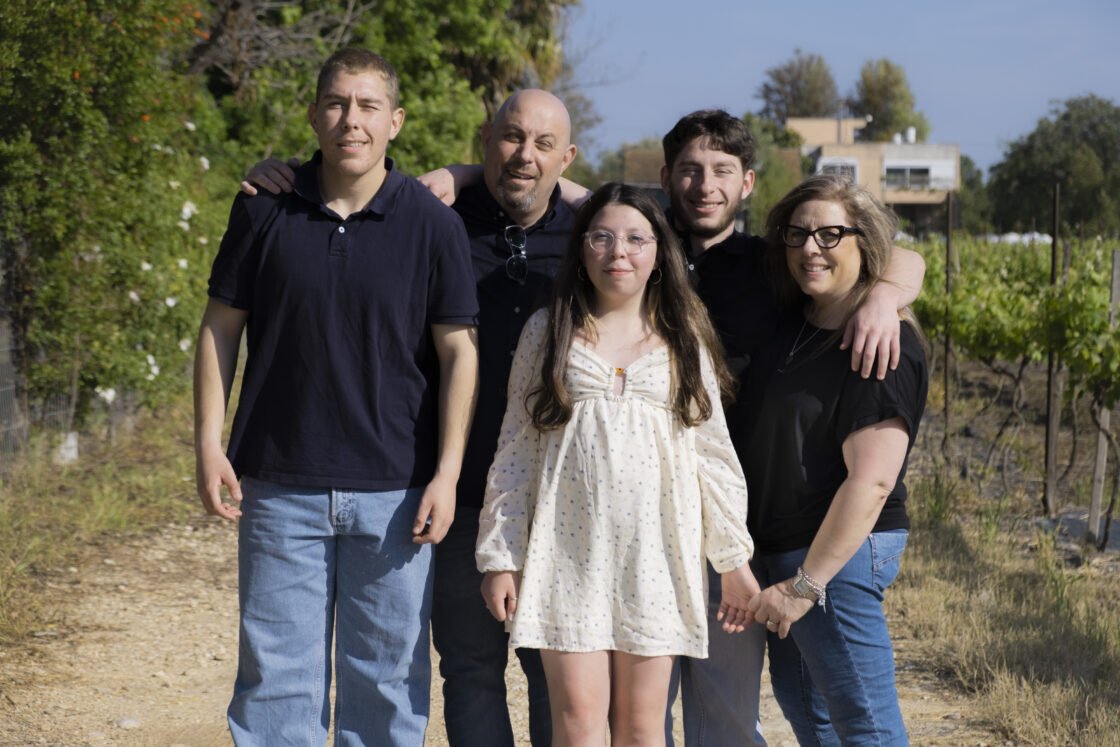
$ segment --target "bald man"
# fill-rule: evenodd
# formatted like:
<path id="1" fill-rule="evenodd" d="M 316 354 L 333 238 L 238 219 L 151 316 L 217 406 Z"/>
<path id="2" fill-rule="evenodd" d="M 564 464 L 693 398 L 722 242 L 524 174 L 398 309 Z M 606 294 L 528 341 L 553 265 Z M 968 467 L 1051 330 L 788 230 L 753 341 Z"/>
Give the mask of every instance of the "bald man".
<path id="1" fill-rule="evenodd" d="M 505 682 L 509 640 L 503 626 L 486 611 L 480 591 L 482 576 L 476 569 L 474 551 L 487 473 L 494 456 L 506 403 L 506 389 L 514 352 L 525 320 L 547 296 L 567 245 L 574 214 L 561 199 L 557 180 L 576 156 L 568 113 L 561 100 L 544 90 L 528 89 L 513 94 L 481 129 L 484 154 L 481 183 L 463 187 L 452 206 L 466 225 L 478 295 L 480 386 L 476 410 L 457 488 L 456 519 L 435 553 L 435 581 L 431 627 L 444 681 L 444 716 L 450 747 L 513 747 L 514 739 L 508 712 Z M 536 747 L 551 745 L 551 719 L 545 679 L 538 650 L 519 648 L 516 652 L 528 682 L 531 742 Z M 274 192 L 290 190 L 291 169 L 275 159 L 254 166 L 241 188 L 255 194 L 252 183 Z"/>
<path id="2" fill-rule="evenodd" d="M 465 223 L 471 248 L 479 304 L 480 388 L 478 403 L 458 486 L 456 519 L 437 553 L 432 628 L 444 683 L 444 714 L 450 747 L 512 746 L 514 742 L 507 707 L 505 682 L 508 642 L 503 623 L 496 621 L 485 608 L 480 592 L 482 576 L 475 568 L 474 550 L 487 473 L 495 452 L 506 403 L 506 391 L 513 355 L 525 321 L 539 303 L 546 299 L 565 250 L 574 215 L 559 197 L 558 179 L 576 155 L 567 109 L 554 95 L 540 90 L 526 90 L 513 94 L 481 129 L 484 154 L 482 183 L 463 188 L 453 206 Z M 517 649 L 516 653 L 528 680 L 531 742 L 536 747 L 551 744 L 551 722 L 546 682 L 537 649 Z"/>

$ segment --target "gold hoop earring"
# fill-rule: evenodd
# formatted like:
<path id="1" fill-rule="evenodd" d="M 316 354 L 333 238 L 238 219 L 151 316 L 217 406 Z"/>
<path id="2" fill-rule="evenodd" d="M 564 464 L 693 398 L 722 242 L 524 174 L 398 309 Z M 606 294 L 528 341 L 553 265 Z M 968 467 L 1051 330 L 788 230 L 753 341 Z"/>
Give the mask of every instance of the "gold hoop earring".
<path id="1" fill-rule="evenodd" d="M 583 265 L 579 265 L 577 268 L 577 276 L 580 280 L 587 281 L 588 279 Z"/>
<path id="2" fill-rule="evenodd" d="M 656 281 L 651 279 L 651 284 L 656 285 L 660 284 L 663 278 L 663 273 L 660 267 L 658 267 L 653 270 L 658 273 Z M 652 272 L 651 277 L 652 279 Z"/>

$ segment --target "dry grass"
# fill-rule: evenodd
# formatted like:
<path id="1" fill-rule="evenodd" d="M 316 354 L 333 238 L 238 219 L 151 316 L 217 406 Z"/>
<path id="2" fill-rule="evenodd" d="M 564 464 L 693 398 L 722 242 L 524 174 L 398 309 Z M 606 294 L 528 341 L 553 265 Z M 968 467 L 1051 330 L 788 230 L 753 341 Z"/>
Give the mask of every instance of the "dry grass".
<path id="1" fill-rule="evenodd" d="M 966 485 L 940 477 L 915 481 L 911 504 L 915 524 L 902 574 L 887 599 L 892 616 L 919 644 L 944 675 L 975 695 L 985 717 L 1016 743 L 1034 745 L 1115 745 L 1120 726 L 1120 593 L 1115 585 L 1116 562 L 1089 556 L 1087 562 L 1078 550 L 1059 546 L 1053 533 L 1033 531 L 1014 519 L 1016 511 L 1031 511 L 1027 496 L 1011 496 L 997 509 L 976 500 Z"/>
<path id="2" fill-rule="evenodd" d="M 193 457 L 189 400 L 184 396 L 155 415 L 142 418 L 131 433 L 117 435 L 115 444 L 94 437 L 82 442 L 82 459 L 70 466 L 56 466 L 51 459 L 50 442 L 33 443 L 20 460 L 0 480 L 0 643 L 11 643 L 29 634 L 54 618 L 54 611 L 45 604 L 41 589 L 81 554 L 98 552 L 98 545 L 116 537 L 148 531 L 156 524 L 180 518 L 196 509 L 193 484 Z"/>

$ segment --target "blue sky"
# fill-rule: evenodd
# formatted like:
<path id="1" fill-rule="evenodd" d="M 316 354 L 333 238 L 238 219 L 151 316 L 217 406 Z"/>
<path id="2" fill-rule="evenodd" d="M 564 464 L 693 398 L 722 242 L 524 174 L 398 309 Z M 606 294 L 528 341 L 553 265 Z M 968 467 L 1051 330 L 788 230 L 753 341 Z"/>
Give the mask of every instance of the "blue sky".
<path id="1" fill-rule="evenodd" d="M 1030 132 L 1055 101 L 1093 92 L 1120 105 L 1120 0 L 1068 0 L 1062 3 L 1033 0 L 939 0 L 935 2 L 860 0 L 845 2 L 756 0 L 583 0 L 583 7 L 573 12 L 567 52 L 577 60 L 577 79 L 604 121 L 592 131 L 591 156 L 649 136 L 659 137 L 682 115 L 697 108 L 720 107 L 737 114 L 760 109 L 761 102 L 755 95 L 768 69 L 791 59 L 796 48 L 821 55 L 829 64 L 841 95 L 850 93 L 865 60 L 884 57 L 904 67 L 919 109 L 931 123 L 929 142 L 955 143 L 984 170 L 1002 158 L 1006 144 Z"/>

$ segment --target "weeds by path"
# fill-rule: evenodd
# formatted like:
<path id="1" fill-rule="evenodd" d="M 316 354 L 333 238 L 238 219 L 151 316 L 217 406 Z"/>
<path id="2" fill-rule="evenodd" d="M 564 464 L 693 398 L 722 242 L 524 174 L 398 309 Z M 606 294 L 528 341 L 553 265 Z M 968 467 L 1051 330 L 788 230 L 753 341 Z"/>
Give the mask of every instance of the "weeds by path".
<path id="1" fill-rule="evenodd" d="M 198 510 L 194 492 L 190 402 L 185 395 L 157 414 L 142 417 L 132 433 L 118 435 L 115 443 L 94 439 L 85 440 L 79 462 L 61 467 L 52 463 L 50 443 L 32 444 L 23 457 L 0 479 L 0 644 L 10 644 L 45 626 L 53 617 L 54 610 L 44 607 L 38 589 L 102 538 L 126 536 L 145 532 L 162 523 L 179 520 Z"/>
<path id="2" fill-rule="evenodd" d="M 902 575 L 887 598 L 894 615 L 940 665 L 944 675 L 974 694 L 985 718 L 1018 743 L 1036 745 L 1115 745 L 1120 734 L 1120 589 L 1116 584 L 1117 560 L 1060 548 L 1055 535 L 1015 519 L 1015 510 L 1029 512 L 1027 496 L 1009 496 L 998 515 L 980 505 L 965 485 L 941 477 L 915 482 L 911 502 L 914 525 Z"/>

